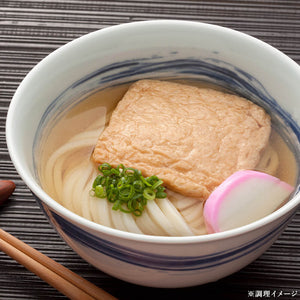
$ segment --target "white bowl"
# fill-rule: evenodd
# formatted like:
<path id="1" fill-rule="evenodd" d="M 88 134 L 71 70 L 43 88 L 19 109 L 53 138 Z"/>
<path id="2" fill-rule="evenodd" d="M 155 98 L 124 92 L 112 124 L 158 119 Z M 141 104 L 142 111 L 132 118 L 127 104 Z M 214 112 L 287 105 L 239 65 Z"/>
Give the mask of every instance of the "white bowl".
<path id="1" fill-rule="evenodd" d="M 246 226 L 220 233 L 202 236 L 184 237 L 159 237 L 142 235 L 124 232 L 96 224 L 81 217 L 64 208 L 45 193 L 39 183 L 34 160 L 38 134 L 52 117 L 72 105 L 84 94 L 100 86 L 104 87 L 145 78 L 180 77 L 201 79 L 228 87 L 275 113 L 274 121 L 285 129 L 295 153 L 299 156 L 300 118 L 300 67 L 284 54 L 263 42 L 242 33 L 218 26 L 194 22 L 161 20 L 131 23 L 107 28 L 86 35 L 69 43 L 55 51 L 39 63 L 26 77 L 17 90 L 10 105 L 6 125 L 7 142 L 11 158 L 19 174 L 31 190 L 46 215 L 65 241 L 84 259 L 105 272 L 120 279 L 137 284 L 154 287 L 184 287 L 202 284 L 220 279 L 242 268 L 260 256 L 278 237 L 292 217 L 300 203 L 298 190 L 289 202 L 272 214 Z"/>

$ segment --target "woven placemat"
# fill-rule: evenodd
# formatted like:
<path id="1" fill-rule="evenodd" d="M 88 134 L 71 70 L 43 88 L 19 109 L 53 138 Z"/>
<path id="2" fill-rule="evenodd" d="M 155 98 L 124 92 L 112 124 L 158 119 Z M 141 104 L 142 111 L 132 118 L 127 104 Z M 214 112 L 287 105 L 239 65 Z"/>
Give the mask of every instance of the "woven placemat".
<path id="1" fill-rule="evenodd" d="M 159 0 L 145 1 L 105 1 L 47 0 L 6 1 L 2 0 L 0 4 L 0 169 L 1 179 L 10 179 L 16 182 L 17 187 L 9 202 L 0 208 L 0 227 L 104 289 L 120 299 L 207 299 L 248 299 L 263 298 L 300 299 L 300 211 L 296 215 L 275 244 L 258 259 L 242 270 L 217 282 L 202 286 L 180 289 L 156 289 L 137 286 L 117 280 L 91 266 L 70 249 L 52 228 L 38 206 L 29 190 L 18 175 L 9 157 L 5 139 L 5 124 L 8 107 L 14 93 L 21 81 L 34 65 L 58 47 L 84 34 L 112 25 L 142 20 L 163 19 L 175 19 L 199 21 L 225 26 L 244 32 L 261 39 L 279 49 L 300 64 L 300 0 L 286 1 L 256 0 L 244 1 L 163 1 Z M 0 252 L 0 299 L 64 299 L 65 297 L 4 254 Z"/>

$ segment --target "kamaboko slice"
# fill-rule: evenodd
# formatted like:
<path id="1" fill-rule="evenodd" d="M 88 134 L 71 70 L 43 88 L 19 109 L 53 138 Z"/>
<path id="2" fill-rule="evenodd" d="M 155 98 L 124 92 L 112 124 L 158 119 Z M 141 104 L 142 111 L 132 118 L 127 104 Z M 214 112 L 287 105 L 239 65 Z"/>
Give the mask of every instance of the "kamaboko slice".
<path id="1" fill-rule="evenodd" d="M 272 213 L 284 203 L 293 191 L 294 187 L 273 176 L 261 172 L 249 170 L 244 170 L 236 172 L 229 177 L 214 190 L 206 201 L 204 208 L 204 217 L 208 233 L 221 232 L 248 224 L 260 219 Z"/>

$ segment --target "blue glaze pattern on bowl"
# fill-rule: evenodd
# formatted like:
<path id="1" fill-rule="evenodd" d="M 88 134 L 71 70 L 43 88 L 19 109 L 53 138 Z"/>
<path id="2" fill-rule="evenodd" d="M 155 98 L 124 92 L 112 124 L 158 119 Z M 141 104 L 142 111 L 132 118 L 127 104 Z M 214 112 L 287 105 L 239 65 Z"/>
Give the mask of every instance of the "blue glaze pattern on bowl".
<path id="1" fill-rule="evenodd" d="M 76 226 L 50 209 L 43 206 L 39 199 L 36 197 L 37 201 L 49 220 L 60 233 L 84 247 L 94 250 L 113 259 L 127 263 L 132 265 L 155 270 L 172 271 L 193 271 L 214 268 L 233 261 L 248 255 L 265 246 L 267 246 L 275 240 L 281 233 L 293 217 L 293 215 L 281 222 L 277 227 L 273 228 L 262 235 L 237 247 L 234 247 L 225 251 L 217 251 L 208 255 L 190 256 L 159 255 L 150 252 L 140 251 L 134 248 L 125 247 L 96 236 Z"/>
<path id="2" fill-rule="evenodd" d="M 290 219 L 285 220 L 275 228 L 263 235 L 238 247 L 220 252 L 216 252 L 209 255 L 193 256 L 194 257 L 158 255 L 148 252 L 142 252 L 135 249 L 121 246 L 103 239 L 98 236 L 93 235 L 73 225 L 73 224 L 62 218 L 54 212 L 51 212 L 52 218 L 52 222 L 55 222 L 55 227 L 59 229 L 70 238 L 86 247 L 93 249 L 105 255 L 118 260 L 145 268 L 170 271 L 182 271 L 199 270 L 213 268 L 243 257 L 267 244 L 280 234 L 290 220 Z"/>

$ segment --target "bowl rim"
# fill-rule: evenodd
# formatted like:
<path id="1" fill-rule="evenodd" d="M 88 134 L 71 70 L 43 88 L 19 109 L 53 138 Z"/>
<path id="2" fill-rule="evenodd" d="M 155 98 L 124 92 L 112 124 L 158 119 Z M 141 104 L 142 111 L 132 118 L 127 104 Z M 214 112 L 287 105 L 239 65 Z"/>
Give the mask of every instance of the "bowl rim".
<path id="1" fill-rule="evenodd" d="M 64 207 L 44 192 L 40 185 L 30 178 L 26 171 L 22 166 L 22 162 L 18 158 L 14 149 L 13 132 L 14 128 L 13 123 L 14 113 L 21 98 L 22 91 L 30 80 L 31 75 L 37 72 L 47 63 L 49 59 L 54 59 L 61 52 L 68 51 L 69 48 L 76 47 L 77 43 L 81 43 L 88 39 L 92 39 L 96 35 L 107 34 L 122 29 L 131 28 L 137 26 L 171 26 L 180 24 L 180 26 L 190 26 L 196 28 L 207 28 L 212 30 L 216 30 L 238 36 L 258 45 L 277 55 L 279 59 L 284 60 L 288 63 L 290 68 L 294 68 L 299 74 L 300 79 L 300 66 L 294 61 L 282 52 L 270 45 L 248 34 L 229 28 L 218 25 L 195 21 L 176 20 L 161 20 L 139 21 L 115 25 L 91 32 L 75 39 L 55 50 L 39 62 L 24 78 L 17 89 L 13 97 L 8 110 L 6 124 L 6 138 L 8 149 L 11 159 L 18 173 L 24 182 L 35 196 L 57 213 L 71 221 L 100 234 L 103 233 L 107 235 L 126 240 L 138 241 L 147 243 L 170 244 L 186 244 L 203 243 L 226 239 L 230 237 L 234 237 L 257 230 L 287 215 L 292 214 L 296 207 L 300 205 L 300 192 L 296 195 L 288 202 L 280 208 L 267 216 L 249 224 L 222 232 L 204 235 L 188 236 L 162 236 L 146 235 L 122 231 L 102 225 L 86 219 L 76 214 Z"/>

